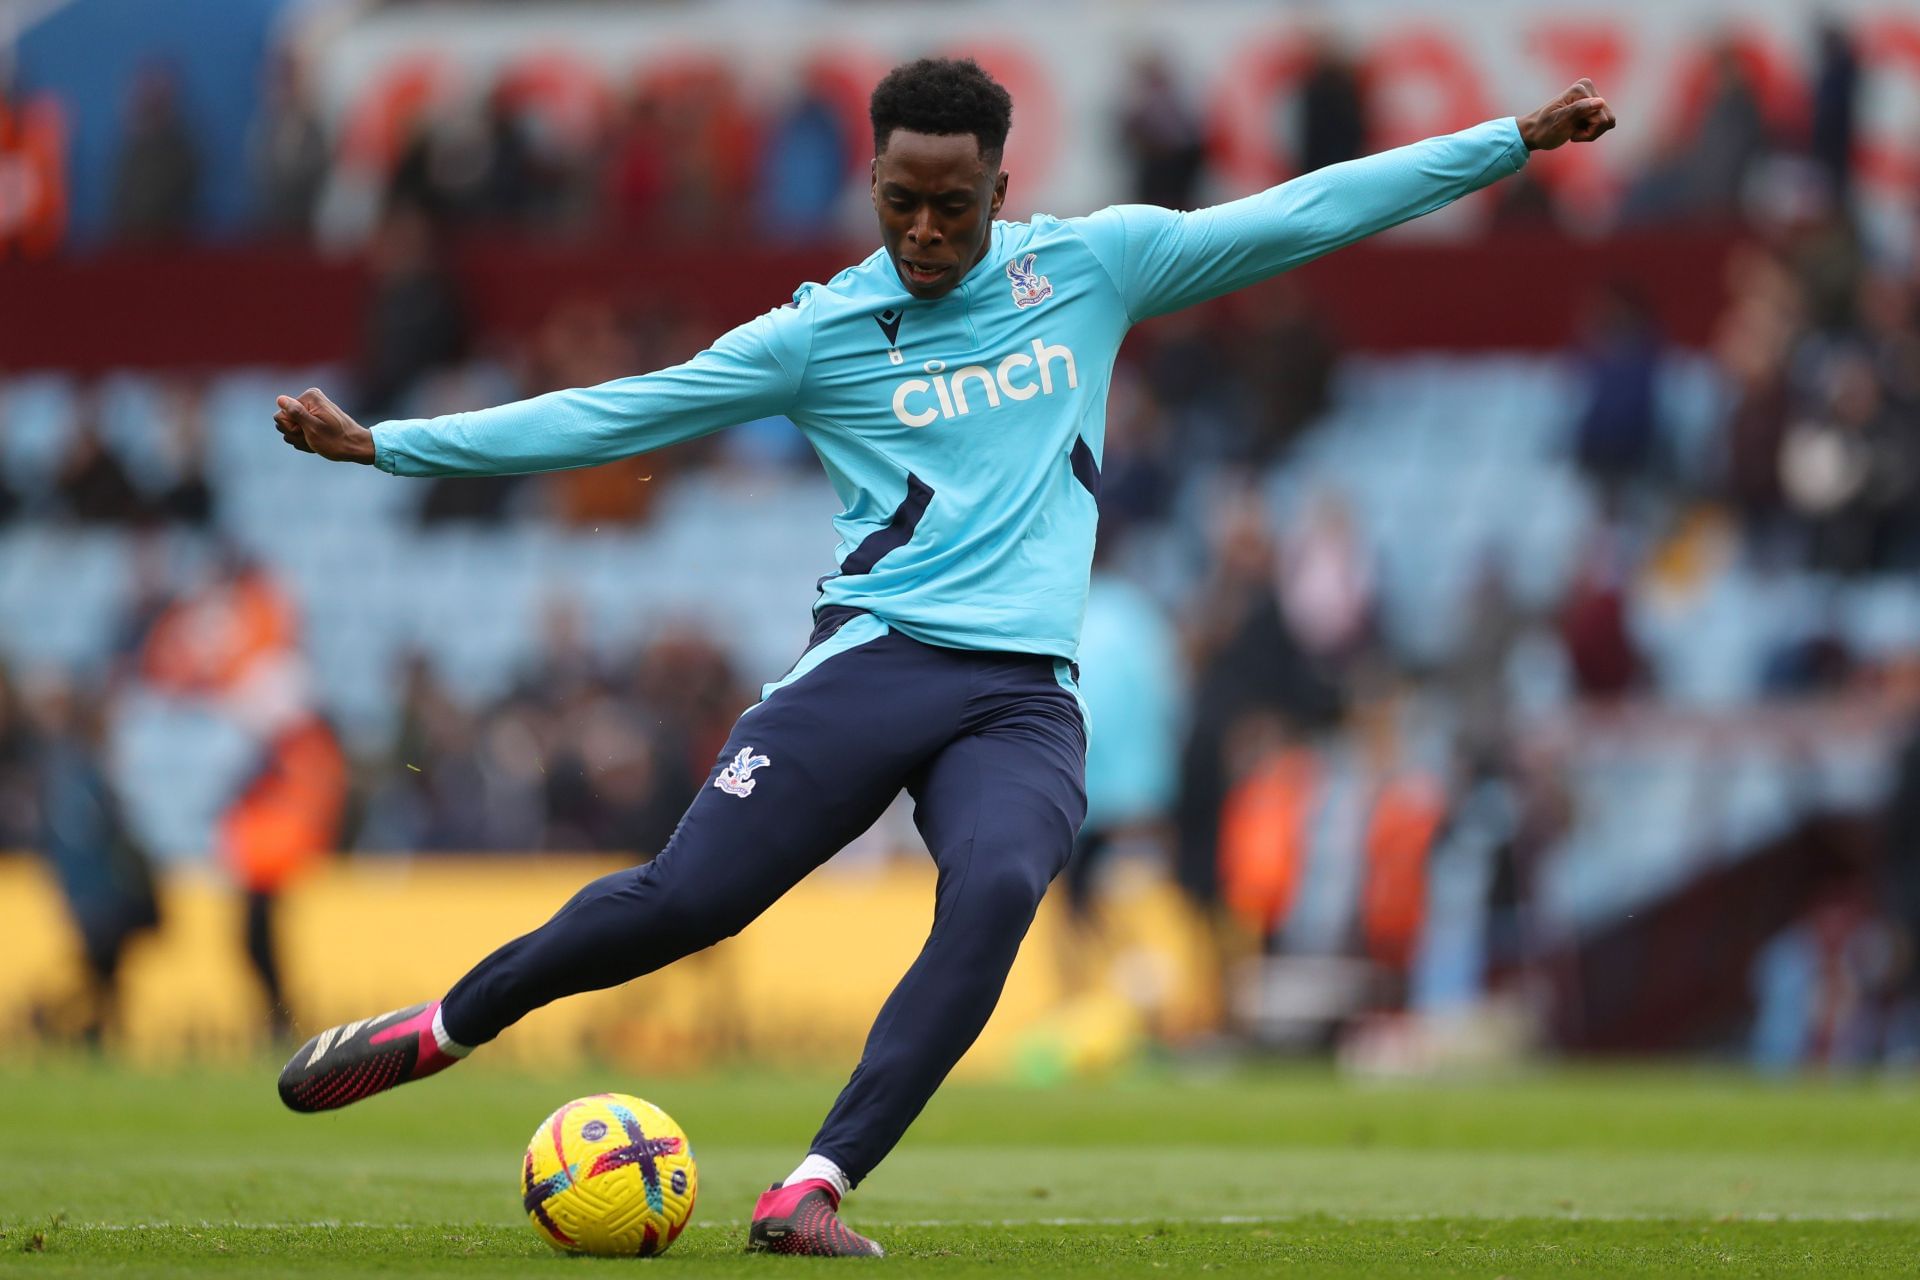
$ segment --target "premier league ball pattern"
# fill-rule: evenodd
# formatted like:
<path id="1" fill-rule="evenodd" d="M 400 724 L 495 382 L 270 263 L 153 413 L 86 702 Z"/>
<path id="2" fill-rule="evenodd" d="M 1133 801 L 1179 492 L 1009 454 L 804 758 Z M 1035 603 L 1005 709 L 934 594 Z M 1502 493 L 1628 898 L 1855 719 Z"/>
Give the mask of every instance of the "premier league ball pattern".
<path id="1" fill-rule="evenodd" d="M 630 1095 L 607 1093 L 569 1101 L 538 1127 L 525 1155 L 522 1180 L 523 1203 L 536 1230 L 556 1248 L 571 1252 L 605 1256 L 650 1256 L 664 1251 L 688 1224 L 697 1194 L 697 1166 L 685 1134 L 669 1116 L 653 1105 Z"/>

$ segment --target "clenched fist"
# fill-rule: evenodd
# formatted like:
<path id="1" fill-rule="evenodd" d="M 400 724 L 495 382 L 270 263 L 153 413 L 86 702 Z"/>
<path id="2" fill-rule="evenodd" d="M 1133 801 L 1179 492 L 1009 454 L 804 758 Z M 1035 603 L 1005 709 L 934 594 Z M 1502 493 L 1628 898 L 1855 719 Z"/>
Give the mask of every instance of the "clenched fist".
<path id="1" fill-rule="evenodd" d="M 278 396 L 274 421 L 284 440 L 292 447 L 331 460 L 372 464 L 376 458 L 372 433 L 352 419 L 317 388 L 309 388 L 298 397 Z"/>
<path id="2" fill-rule="evenodd" d="M 1569 142 L 1591 142 L 1616 126 L 1615 118 L 1604 98 L 1599 96 L 1591 80 L 1582 78 L 1564 93 L 1538 110 L 1518 119 L 1517 124 L 1525 145 L 1531 150 L 1550 150 Z"/>

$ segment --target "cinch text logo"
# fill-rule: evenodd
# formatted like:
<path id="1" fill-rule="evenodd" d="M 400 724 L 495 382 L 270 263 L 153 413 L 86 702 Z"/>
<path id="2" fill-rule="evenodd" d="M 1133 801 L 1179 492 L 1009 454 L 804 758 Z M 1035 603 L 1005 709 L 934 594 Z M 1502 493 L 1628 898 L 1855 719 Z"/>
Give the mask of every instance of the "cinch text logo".
<path id="1" fill-rule="evenodd" d="M 1018 401 L 1055 393 L 1055 367 L 1064 364 L 1065 388 L 1077 389 L 1077 370 L 1073 352 L 1065 345 L 1048 345 L 1043 339 L 1035 338 L 1030 351 L 1016 351 L 1005 356 L 991 369 L 984 365 L 968 365 L 948 374 L 944 361 L 928 360 L 923 368 L 932 378 L 912 378 L 897 384 L 891 403 L 896 420 L 911 428 L 925 427 L 939 420 L 967 416 L 976 405 L 975 395 L 990 409 L 1001 408 L 1002 398 Z"/>

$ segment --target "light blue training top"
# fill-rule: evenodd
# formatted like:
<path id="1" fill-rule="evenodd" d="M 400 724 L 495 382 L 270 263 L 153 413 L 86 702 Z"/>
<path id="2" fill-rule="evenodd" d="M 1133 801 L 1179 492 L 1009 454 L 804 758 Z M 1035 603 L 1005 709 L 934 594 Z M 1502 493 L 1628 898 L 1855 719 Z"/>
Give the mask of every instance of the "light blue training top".
<path id="1" fill-rule="evenodd" d="M 845 509 L 836 517 L 839 568 L 824 580 L 817 606 L 852 605 L 916 640 L 953 648 L 1024 652 L 1074 660 L 1087 599 L 1110 369 L 1131 324 L 1244 287 L 1446 204 L 1524 166 L 1528 153 L 1512 117 L 1317 171 L 1248 198 L 1193 212 L 1118 205 L 1078 218 L 994 223 L 987 254 L 949 294 L 929 302 L 911 297 L 883 249 L 824 283 L 801 285 L 790 303 L 732 330 L 695 358 L 673 368 L 473 412 L 375 426 L 376 466 L 400 476 L 532 473 L 598 464 L 772 415 L 790 416 L 815 449 Z"/>

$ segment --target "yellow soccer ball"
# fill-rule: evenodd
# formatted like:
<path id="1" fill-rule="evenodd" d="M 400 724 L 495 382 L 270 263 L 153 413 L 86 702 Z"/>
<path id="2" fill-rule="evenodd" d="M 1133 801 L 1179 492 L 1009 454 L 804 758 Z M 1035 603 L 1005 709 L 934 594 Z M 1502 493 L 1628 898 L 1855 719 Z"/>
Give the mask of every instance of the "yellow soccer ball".
<path id="1" fill-rule="evenodd" d="M 535 1229 L 553 1246 L 564 1251 L 603 1256 L 649 1256 L 663 1252 L 682 1231 L 691 1217 L 697 1193 L 697 1165 L 685 1132 L 664 1112 L 644 1100 L 625 1094 L 603 1093 L 567 1102 L 540 1125 L 529 1144 L 523 1164 L 523 1204 Z"/>

